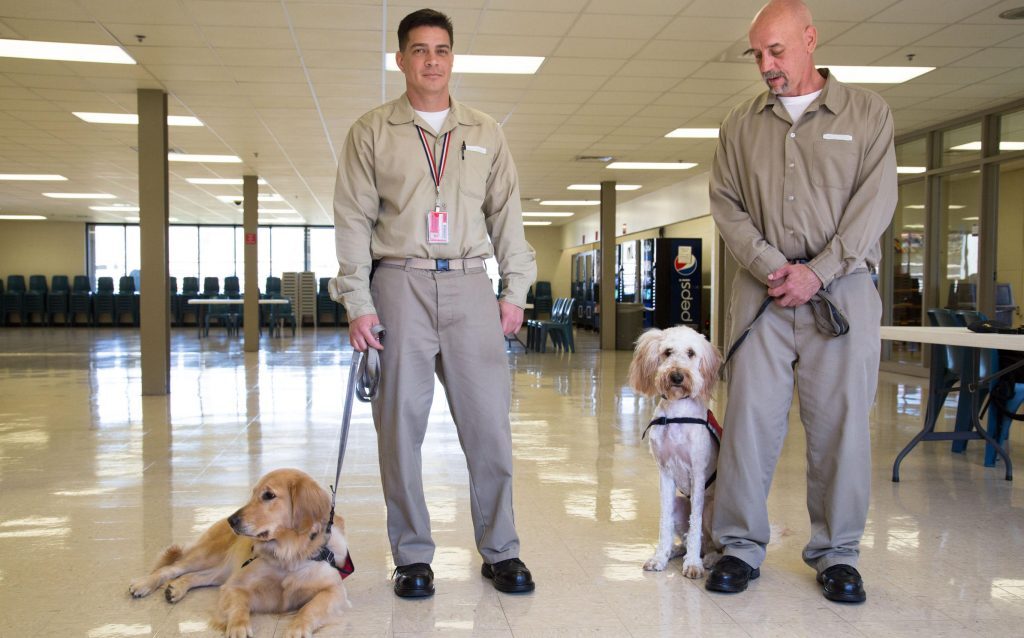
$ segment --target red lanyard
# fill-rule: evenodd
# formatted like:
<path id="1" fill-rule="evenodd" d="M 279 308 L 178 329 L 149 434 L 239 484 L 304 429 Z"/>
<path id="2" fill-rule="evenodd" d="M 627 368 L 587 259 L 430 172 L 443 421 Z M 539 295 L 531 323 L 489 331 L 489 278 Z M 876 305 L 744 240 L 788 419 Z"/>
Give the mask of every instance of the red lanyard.
<path id="1" fill-rule="evenodd" d="M 440 184 L 445 170 L 448 154 L 451 132 L 445 133 L 443 137 L 442 146 L 440 157 L 435 160 L 431 145 L 428 143 L 425 131 L 420 126 L 416 125 L 420 138 L 421 143 L 427 159 L 432 179 L 435 185 L 436 192 L 435 209 L 439 211 L 441 206 L 440 197 Z"/>

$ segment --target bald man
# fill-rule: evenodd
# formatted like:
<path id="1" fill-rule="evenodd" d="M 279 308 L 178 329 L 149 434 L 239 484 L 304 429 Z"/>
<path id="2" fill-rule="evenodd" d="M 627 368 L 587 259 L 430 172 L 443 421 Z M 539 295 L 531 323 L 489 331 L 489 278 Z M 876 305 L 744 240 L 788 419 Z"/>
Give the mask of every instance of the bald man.
<path id="1" fill-rule="evenodd" d="M 842 84 L 812 61 L 818 37 L 808 8 L 798 0 L 777 0 L 764 5 L 749 29 L 750 48 L 768 91 L 734 108 L 722 124 L 710 184 L 711 212 L 722 236 L 741 267 L 732 284 L 728 319 L 730 339 L 734 344 L 748 326 L 752 328 L 728 364 L 729 394 L 718 473 L 712 532 L 724 553 L 705 581 L 708 591 L 739 593 L 758 577 L 770 534 L 766 499 L 785 436 L 794 393 L 798 391 L 807 447 L 807 503 L 812 530 L 802 558 L 814 570 L 827 600 L 862 603 L 867 597 L 857 565 L 870 497 L 869 411 L 874 399 L 879 361 L 881 302 L 872 278 L 881 257 L 879 238 L 891 220 L 898 194 L 892 118 L 887 104 L 875 93 Z M 758 311 L 767 298 L 770 302 L 759 317 Z"/>

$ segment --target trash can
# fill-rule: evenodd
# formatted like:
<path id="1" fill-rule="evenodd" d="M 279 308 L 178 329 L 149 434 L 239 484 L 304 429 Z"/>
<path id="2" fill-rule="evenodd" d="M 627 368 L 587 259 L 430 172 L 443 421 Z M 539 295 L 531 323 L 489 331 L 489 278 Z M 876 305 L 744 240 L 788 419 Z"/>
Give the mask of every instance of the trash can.
<path id="1" fill-rule="evenodd" d="M 632 351 L 638 338 L 644 329 L 643 323 L 644 311 L 643 305 L 638 303 L 618 303 L 616 307 L 616 349 Z"/>

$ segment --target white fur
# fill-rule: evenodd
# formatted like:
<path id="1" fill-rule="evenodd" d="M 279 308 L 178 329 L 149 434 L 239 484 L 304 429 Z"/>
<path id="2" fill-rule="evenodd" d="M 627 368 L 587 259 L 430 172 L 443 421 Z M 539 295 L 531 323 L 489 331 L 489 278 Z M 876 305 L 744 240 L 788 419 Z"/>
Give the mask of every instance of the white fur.
<path id="1" fill-rule="evenodd" d="M 717 468 L 718 446 L 705 426 L 698 424 L 653 425 L 648 432 L 650 450 L 660 469 L 661 510 L 658 545 L 654 554 L 644 565 L 645 570 L 662 571 L 672 557 L 684 554 L 683 575 L 689 578 L 700 578 L 719 556 L 710 537 L 710 526 L 713 503 L 714 484 L 705 491 L 705 482 Z M 679 326 L 664 330 L 650 329 L 638 339 L 630 370 L 630 384 L 639 394 L 661 397 L 653 417 L 706 419 L 709 403 L 721 362 L 721 354 L 702 335 L 687 327 Z M 677 533 L 682 544 L 673 545 Z"/>

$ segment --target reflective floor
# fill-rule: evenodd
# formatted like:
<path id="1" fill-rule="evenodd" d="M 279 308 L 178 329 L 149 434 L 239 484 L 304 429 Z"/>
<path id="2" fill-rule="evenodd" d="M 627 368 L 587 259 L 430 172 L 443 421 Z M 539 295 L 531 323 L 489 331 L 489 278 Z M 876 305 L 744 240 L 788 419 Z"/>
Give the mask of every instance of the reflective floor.
<path id="1" fill-rule="evenodd" d="M 921 379 L 883 373 L 873 418 L 874 490 L 861 564 L 870 599 L 862 606 L 843 606 L 825 601 L 799 554 L 807 535 L 802 427 L 793 421 L 769 500 L 772 522 L 783 534 L 771 544 L 761 577 L 743 595 L 713 595 L 681 575 L 678 558 L 661 574 L 640 569 L 655 547 L 658 515 L 658 473 L 641 437 L 653 406 L 624 386 L 630 353 L 599 353 L 594 335 L 582 332 L 577 354 L 509 354 L 514 380 L 512 420 L 516 467 L 516 509 L 525 558 L 539 586 L 531 595 L 500 595 L 479 574 L 480 561 L 473 547 L 465 466 L 441 391 L 437 392 L 430 432 L 424 447 L 424 474 L 438 549 L 434 565 L 437 595 L 425 601 L 398 600 L 391 592 L 391 563 L 377 466 L 375 438 L 367 405 L 356 404 L 338 506 L 347 520 L 356 573 L 346 581 L 353 607 L 340 623 L 322 629 L 317 636 L 479 635 L 484 636 L 1021 636 L 1024 628 L 1024 459 L 1017 455 L 1018 481 L 1005 482 L 1002 468 L 983 468 L 983 447 L 973 441 L 965 455 L 951 455 L 948 443 L 923 443 L 905 460 L 899 485 L 889 481 L 893 457 L 921 425 Z M 326 485 L 333 481 L 338 430 L 351 351 L 343 331 L 306 329 L 298 338 L 264 339 L 260 354 L 243 354 L 240 340 L 215 332 L 200 342 L 191 328 L 172 333 L 172 393 L 167 397 L 141 397 L 137 330 L 8 328 L 0 331 L 0 634 L 6 637 L 55 636 L 215 636 L 207 626 L 216 591 L 198 590 L 173 606 L 160 595 L 130 600 L 126 583 L 149 569 L 163 546 L 190 539 L 243 503 L 257 477 L 277 467 L 301 467 Z M 288 617 L 257 616 L 256 636 L 283 636 Z M 1010 446 L 1020 449 L 1022 426 L 1016 425 Z"/>

